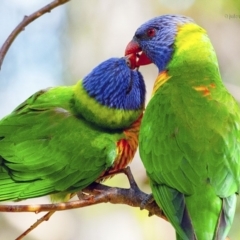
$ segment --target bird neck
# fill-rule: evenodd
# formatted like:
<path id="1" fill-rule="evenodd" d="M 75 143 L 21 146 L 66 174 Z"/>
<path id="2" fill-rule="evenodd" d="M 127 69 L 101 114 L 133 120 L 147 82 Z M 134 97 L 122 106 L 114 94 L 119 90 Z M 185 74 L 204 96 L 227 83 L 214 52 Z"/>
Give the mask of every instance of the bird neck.
<path id="1" fill-rule="evenodd" d="M 189 94 L 192 92 L 199 92 L 199 98 L 208 97 L 217 89 L 217 90 L 225 88 L 222 82 L 219 70 L 217 58 L 213 47 L 204 29 L 193 23 L 189 23 L 179 27 L 174 46 L 174 51 L 171 60 L 167 66 L 166 70 L 160 72 L 154 84 L 153 95 L 164 86 L 169 85 L 172 92 L 180 93 L 183 89 L 185 93 Z"/>
<path id="2" fill-rule="evenodd" d="M 132 124 L 141 114 L 144 108 L 144 104 L 140 105 L 135 109 L 125 109 L 121 108 L 109 107 L 108 105 L 104 105 L 100 102 L 94 97 L 90 96 L 86 90 L 83 85 L 83 81 L 79 81 L 75 86 L 74 93 L 73 104 L 76 115 L 83 116 L 86 120 L 91 122 L 101 127 L 109 129 L 122 129 Z"/>
<path id="3" fill-rule="evenodd" d="M 169 63 L 167 68 L 169 69 L 169 75 L 176 76 L 181 76 L 181 84 L 185 84 L 195 86 L 200 86 L 203 84 L 221 84 L 218 62 L 217 59 L 216 54 L 210 40 L 207 35 L 205 30 L 199 26 L 193 23 L 188 23 L 178 27 L 178 33 L 176 37 L 172 59 Z M 184 80 L 185 75 L 188 76 L 188 80 Z"/>

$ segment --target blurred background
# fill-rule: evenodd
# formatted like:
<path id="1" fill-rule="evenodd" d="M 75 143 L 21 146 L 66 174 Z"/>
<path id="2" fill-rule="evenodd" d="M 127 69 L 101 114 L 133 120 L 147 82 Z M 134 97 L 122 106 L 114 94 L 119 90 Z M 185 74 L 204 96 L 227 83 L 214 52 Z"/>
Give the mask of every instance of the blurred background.
<path id="1" fill-rule="evenodd" d="M 236 0 L 223 1 L 189 0 L 134 0 L 110 1 L 106 0 L 96 1 L 73 0 L 68 3 L 55 9 L 49 14 L 43 16 L 32 23 L 17 37 L 6 56 L 0 72 L 0 118 L 9 113 L 19 104 L 33 93 L 41 89 L 51 86 L 74 84 L 79 79 L 85 76 L 91 69 L 102 61 L 112 57 L 119 57 L 123 55 L 126 44 L 130 41 L 137 27 L 147 20 L 155 16 L 170 13 L 188 15 L 207 30 L 209 35 L 216 50 L 223 79 L 226 86 L 240 103 L 240 2 Z M 55 213 L 48 222 L 44 222 L 28 236 L 25 240 L 40 240 L 44 239 L 59 240 L 73 240 L 77 239 L 88 240 L 121 240 L 175 240 L 175 234 L 169 223 L 155 216 L 148 217 L 148 212 L 122 205 L 103 204 L 81 209 Z M 10 33 L 23 18 L 51 1 L 45 0 L 0 0 L 0 46 L 4 42 Z M 25 213 L 0 213 L 0 239 L 14 239 L 38 219 L 43 214 Z M 146 192 L 150 191 L 143 166 L 137 154 L 131 166 L 135 178 L 141 189 Z M 140 68 L 147 82 L 148 95 L 149 99 L 157 71 L 153 65 Z M 234 223 L 230 233 L 231 240 L 240 239 L 240 200 Z M 119 175 L 106 183 L 110 185 L 128 187 L 125 177 Z M 50 203 L 47 197 L 20 202 L 21 204 L 38 203 Z"/>

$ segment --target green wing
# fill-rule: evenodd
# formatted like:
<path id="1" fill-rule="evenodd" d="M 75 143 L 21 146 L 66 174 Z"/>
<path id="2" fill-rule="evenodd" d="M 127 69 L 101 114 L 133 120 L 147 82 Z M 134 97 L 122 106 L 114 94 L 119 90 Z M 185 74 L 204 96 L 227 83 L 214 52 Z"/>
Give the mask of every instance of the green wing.
<path id="1" fill-rule="evenodd" d="M 87 122 L 80 116 L 76 116 L 71 109 L 71 104 L 73 96 L 73 87 L 57 87 L 38 92 L 32 96 L 18 107 L 9 115 L 0 121 L 0 201 L 9 200 L 17 200 L 36 197 L 59 192 L 72 192 L 84 188 L 98 178 L 104 170 L 111 166 L 116 156 L 116 141 L 122 134 L 116 133 L 101 129 Z"/>
<path id="2" fill-rule="evenodd" d="M 172 79 L 163 85 L 160 90 L 156 92 L 148 105 L 144 115 L 140 131 L 140 155 L 148 174 L 154 197 L 157 202 L 163 209 L 166 215 L 174 226 L 180 238 L 178 239 L 194 239 L 195 234 L 193 228 L 198 232 L 198 237 L 203 232 L 211 234 L 216 228 L 216 224 L 221 216 L 219 223 L 228 225 L 228 231 L 234 215 L 236 198 L 234 193 L 238 192 L 239 184 L 240 162 L 240 118 L 239 109 L 236 102 L 227 92 L 223 87 L 220 91 L 213 92 L 212 98 L 203 97 L 199 98 L 199 92 L 193 90 L 191 86 L 183 89 L 181 86 L 173 86 L 173 83 L 182 84 L 179 79 Z M 201 239 L 213 239 L 208 235 L 203 235 Z M 193 105 L 187 103 L 190 101 L 196 101 Z M 193 223 L 191 219 L 195 219 Z"/>

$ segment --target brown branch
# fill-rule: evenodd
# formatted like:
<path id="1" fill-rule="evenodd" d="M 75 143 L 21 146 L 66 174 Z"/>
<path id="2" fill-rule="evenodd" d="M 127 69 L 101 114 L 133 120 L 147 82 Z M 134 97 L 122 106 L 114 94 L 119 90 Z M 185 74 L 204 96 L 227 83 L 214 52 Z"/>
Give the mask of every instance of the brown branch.
<path id="1" fill-rule="evenodd" d="M 141 191 L 138 187 L 133 177 L 129 167 L 120 171 L 121 172 L 125 173 L 129 180 L 130 185 L 129 189 L 115 187 L 111 187 L 98 183 L 94 183 L 89 186 L 82 191 L 78 193 L 79 200 L 65 203 L 50 204 L 28 205 L 0 205 L 0 212 L 33 212 L 37 213 L 45 211 L 50 211 L 38 220 L 16 239 L 20 240 L 44 221 L 46 221 L 53 215 L 55 211 L 59 211 L 85 207 L 102 203 L 123 204 L 128 205 L 132 207 L 139 207 L 141 210 L 143 203 L 147 199 L 149 199 L 149 195 Z M 144 207 L 149 213 L 149 215 L 155 215 L 162 218 L 166 219 L 166 218 L 161 210 L 154 201 L 151 202 L 147 201 Z"/>
<path id="2" fill-rule="evenodd" d="M 73 209 L 77 208 L 81 208 L 102 203 L 123 204 L 128 205 L 132 207 L 141 207 L 141 204 L 149 195 L 141 191 L 142 190 L 136 191 L 132 189 L 133 188 L 128 189 L 113 187 L 106 186 L 98 183 L 93 183 L 87 188 L 83 190 L 88 194 L 82 199 L 78 200 L 64 203 L 48 204 L 43 204 L 21 205 L 0 205 L 0 212 L 34 212 L 36 213 L 50 211 L 60 211 Z M 143 208 L 147 210 L 152 214 L 162 218 L 165 218 L 162 212 L 159 208 L 154 201 L 148 204 Z"/>
<path id="3" fill-rule="evenodd" d="M 79 200 L 64 203 L 46 204 L 20 205 L 0 205 L 0 212 L 33 212 L 37 213 L 47 211 L 60 211 L 72 209 L 85 207 L 102 203 L 123 204 L 128 205 L 132 207 L 137 207 L 141 208 L 143 201 L 147 199 L 150 195 L 141 191 L 138 187 L 133 178 L 130 182 L 131 187 L 128 189 L 115 187 L 111 187 L 98 183 L 93 183 L 82 191 L 81 195 Z M 151 215 L 155 215 L 165 219 L 164 214 L 154 201 L 152 202 L 147 202 L 143 209 L 148 210 Z M 127 167 L 127 171 L 131 172 Z"/>
<path id="4" fill-rule="evenodd" d="M 24 30 L 26 26 L 36 19 L 42 16 L 43 14 L 48 13 L 55 8 L 71 0 L 56 0 L 54 1 L 42 8 L 32 14 L 28 16 L 25 16 L 22 21 L 18 25 L 12 32 L 4 43 L 0 50 L 0 69 L 1 71 L 1 67 L 6 54 L 14 40 L 18 35 L 20 32 Z"/>
<path id="5" fill-rule="evenodd" d="M 92 199 L 95 196 L 104 191 L 108 191 L 109 187 L 107 187 L 103 185 L 98 184 L 98 188 L 93 185 L 87 188 L 82 191 L 77 193 L 78 196 L 80 200 L 88 198 Z M 124 173 L 128 178 L 130 184 L 130 188 L 135 189 L 135 193 L 140 191 L 136 183 L 129 167 L 126 168 L 122 169 L 121 169 L 117 171 L 109 173 L 110 172 L 106 172 L 99 180 L 101 179 L 103 180 L 112 176 L 120 173 Z M 37 227 L 43 222 L 49 220 L 49 219 L 55 212 L 55 210 L 51 211 L 50 211 L 39 219 L 31 226 L 16 239 L 16 240 L 20 240 Z M 140 209 L 145 208 L 145 204 L 141 204 L 146 202 L 145 199 L 144 202 L 142 201 L 140 205 Z M 71 196 L 71 198 L 75 196 L 77 194 L 73 193 Z"/>
<path id="6" fill-rule="evenodd" d="M 20 240 L 22 239 L 29 233 L 33 230 L 44 221 L 48 221 L 50 218 L 55 212 L 56 211 L 50 211 L 38 220 L 31 226 L 19 236 L 14 240 Z"/>

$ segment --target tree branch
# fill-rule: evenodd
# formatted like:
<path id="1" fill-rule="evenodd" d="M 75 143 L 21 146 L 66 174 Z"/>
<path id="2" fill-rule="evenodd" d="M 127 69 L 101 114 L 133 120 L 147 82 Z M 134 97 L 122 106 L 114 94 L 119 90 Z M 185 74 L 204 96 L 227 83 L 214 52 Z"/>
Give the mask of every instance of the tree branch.
<path id="1" fill-rule="evenodd" d="M 128 178 L 130 185 L 129 189 L 115 187 L 111 187 L 98 183 L 93 183 L 82 191 L 78 193 L 79 200 L 65 203 L 50 204 L 28 205 L 0 205 L 0 212 L 33 212 L 37 213 L 45 211 L 50 211 L 38 220 L 15 240 L 20 240 L 44 221 L 48 221 L 52 214 L 53 215 L 55 211 L 59 211 L 85 207 L 102 203 L 123 204 L 128 205 L 132 207 L 139 207 L 141 210 L 143 207 L 149 212 L 149 216 L 155 215 L 164 219 L 167 220 L 165 216 L 162 211 L 154 201 L 146 201 L 146 199 L 149 199 L 149 194 L 143 193 L 138 187 L 134 179 L 129 167 L 126 168 L 119 171 L 125 173 Z"/>
<path id="2" fill-rule="evenodd" d="M 137 207 L 141 208 L 142 202 L 148 198 L 150 194 L 143 193 L 138 187 L 135 182 L 131 181 L 130 183 L 131 187 L 128 189 L 115 187 L 111 187 L 98 183 L 93 183 L 82 191 L 78 195 L 80 199 L 75 201 L 65 202 L 67 203 L 45 204 L 21 205 L 0 205 L 0 212 L 33 212 L 37 213 L 47 211 L 60 211 L 72 209 L 85 207 L 102 203 L 123 204 L 128 205 L 132 207 Z M 155 215 L 162 218 L 166 219 L 163 213 L 154 201 L 152 202 L 147 202 L 143 209 L 149 210 L 150 215 Z M 132 176 L 131 172 L 129 168 L 128 168 L 123 171 L 128 171 L 131 176 Z"/>
<path id="3" fill-rule="evenodd" d="M 0 69 L 1 71 L 1 67 L 6 54 L 10 47 L 13 42 L 20 32 L 24 30 L 26 26 L 36 19 L 43 15 L 43 14 L 48 13 L 53 9 L 71 0 L 56 0 L 54 1 L 42 8 L 32 14 L 28 16 L 24 16 L 23 20 L 18 25 L 12 32 L 6 40 L 0 50 Z"/>
<path id="4" fill-rule="evenodd" d="M 0 212 L 34 212 L 36 213 L 48 211 L 60 211 L 72 209 L 85 207 L 102 203 L 123 204 L 128 205 L 132 207 L 141 207 L 141 202 L 148 198 L 148 194 L 145 193 L 140 190 L 138 191 L 131 189 L 133 188 L 127 189 L 115 187 L 110 187 L 97 183 L 92 183 L 88 188 L 84 189 L 85 194 L 83 199 L 78 200 L 64 203 L 48 204 L 19 205 L 0 205 Z M 144 209 L 148 210 L 151 215 L 155 215 L 162 218 L 165 218 L 162 212 L 156 204 L 155 202 L 147 203 Z"/>
<path id="5" fill-rule="evenodd" d="M 44 221 L 48 221 L 51 216 L 56 212 L 54 211 L 50 211 L 38 220 L 31 226 L 19 236 L 14 240 L 20 240 L 22 239 L 29 233 L 33 230 Z"/>

